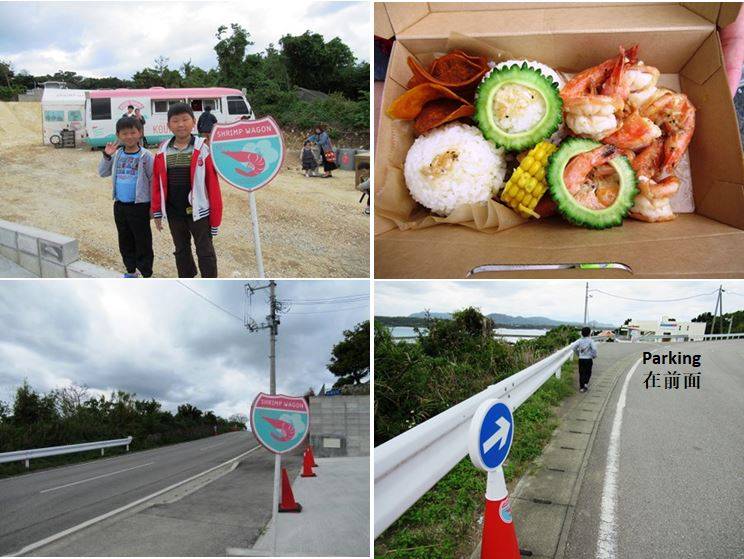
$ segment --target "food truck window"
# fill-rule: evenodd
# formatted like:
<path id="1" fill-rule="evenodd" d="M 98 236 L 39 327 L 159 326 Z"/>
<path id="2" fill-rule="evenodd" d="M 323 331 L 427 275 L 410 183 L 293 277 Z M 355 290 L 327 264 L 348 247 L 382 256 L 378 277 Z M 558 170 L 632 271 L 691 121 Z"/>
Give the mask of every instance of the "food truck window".
<path id="1" fill-rule="evenodd" d="M 219 110 L 218 107 L 218 100 L 216 99 L 204 99 L 203 102 L 203 108 L 205 111 L 207 107 L 210 107 L 212 111 L 213 110 Z"/>
<path id="2" fill-rule="evenodd" d="M 200 112 L 204 110 L 203 109 L 202 107 L 203 103 L 201 99 L 192 99 L 190 102 L 191 109 L 196 112 Z"/>
<path id="3" fill-rule="evenodd" d="M 166 113 L 168 109 L 168 100 L 153 100 L 153 113 Z"/>
<path id="4" fill-rule="evenodd" d="M 48 122 L 60 122 L 64 121 L 64 111 L 44 111 L 44 120 Z"/>
<path id="5" fill-rule="evenodd" d="M 187 101 L 184 99 L 171 99 L 173 100 L 169 100 L 168 103 L 169 108 L 177 104 L 181 103 L 185 103 Z"/>
<path id="6" fill-rule="evenodd" d="M 250 114 L 249 110 L 246 103 L 242 97 L 238 96 L 228 96 L 227 99 L 228 109 L 228 113 L 232 115 L 235 114 Z"/>
<path id="7" fill-rule="evenodd" d="M 96 99 L 91 99 L 91 114 L 92 120 L 111 120 L 111 98 L 98 98 Z"/>
<path id="8" fill-rule="evenodd" d="M 78 110 L 71 110 L 69 111 L 68 112 L 68 120 L 71 121 L 82 121 L 82 112 Z"/>

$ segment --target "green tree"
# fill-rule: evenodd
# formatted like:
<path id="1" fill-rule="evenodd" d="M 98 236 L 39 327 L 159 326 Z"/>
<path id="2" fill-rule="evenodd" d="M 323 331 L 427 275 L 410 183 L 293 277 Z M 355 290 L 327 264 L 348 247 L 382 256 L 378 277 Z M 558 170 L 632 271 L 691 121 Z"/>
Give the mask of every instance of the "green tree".
<path id="1" fill-rule="evenodd" d="M 230 24 L 231 34 L 227 34 L 228 28 L 223 25 L 218 28 L 216 35 L 218 42 L 214 48 L 217 55 L 219 69 L 226 82 L 224 85 L 228 85 L 234 87 L 243 87 L 240 85 L 243 78 L 243 65 L 245 58 L 246 48 L 254 44 L 250 39 L 250 34 L 243 27 L 238 24 Z"/>
<path id="2" fill-rule="evenodd" d="M 333 347 L 331 354 L 331 360 L 327 367 L 329 371 L 339 378 L 334 385 L 335 388 L 352 384 L 357 385 L 362 384 L 365 378 L 369 375 L 370 369 L 369 353 L 370 349 L 370 325 L 368 320 L 359 324 L 352 330 L 344 330 L 344 339 Z"/>
<path id="3" fill-rule="evenodd" d="M 193 421 L 197 421 L 202 418 L 203 412 L 196 407 L 191 404 L 187 404 L 179 405 L 177 409 L 176 419 L 185 419 Z"/>
<path id="4" fill-rule="evenodd" d="M 18 425 L 22 425 L 31 426 L 40 423 L 51 422 L 57 419 L 56 403 L 54 395 L 42 395 L 32 389 L 25 379 L 24 383 L 17 389 L 13 409 L 13 422 Z"/>

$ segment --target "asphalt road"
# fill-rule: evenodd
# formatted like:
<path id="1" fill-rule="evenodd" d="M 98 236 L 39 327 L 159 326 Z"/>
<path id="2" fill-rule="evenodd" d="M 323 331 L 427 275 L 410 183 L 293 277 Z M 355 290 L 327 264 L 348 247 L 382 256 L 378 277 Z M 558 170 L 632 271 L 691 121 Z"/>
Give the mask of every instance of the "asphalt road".
<path id="1" fill-rule="evenodd" d="M 682 378 L 679 389 L 664 389 L 663 377 L 669 369 L 685 373 L 696 369 L 689 366 L 640 365 L 629 381 L 618 447 L 617 492 L 613 520 L 609 525 L 616 541 L 614 557 L 618 559 L 677 559 L 711 557 L 726 559 L 744 556 L 744 534 L 741 520 L 744 512 L 744 341 L 730 341 L 663 345 L 661 351 L 671 350 L 702 354 L 700 389 L 684 389 Z M 566 557 L 573 559 L 596 558 L 602 508 L 603 486 L 607 471 L 608 449 L 616 406 L 625 378 L 624 373 L 618 380 L 603 417 L 588 463 L 569 536 Z M 637 350 L 639 356 L 647 344 L 603 344 L 600 349 L 600 359 L 616 358 Z M 643 382 L 650 371 L 660 373 L 661 387 L 646 389 Z"/>
<path id="2" fill-rule="evenodd" d="M 151 450 L 68 466 L 0 480 L 0 554 L 4 555 L 16 552 L 26 546 L 142 498 L 222 463 L 243 453 L 256 446 L 255 438 L 246 431 L 226 434 Z M 251 453 L 247 459 L 259 454 Z"/>

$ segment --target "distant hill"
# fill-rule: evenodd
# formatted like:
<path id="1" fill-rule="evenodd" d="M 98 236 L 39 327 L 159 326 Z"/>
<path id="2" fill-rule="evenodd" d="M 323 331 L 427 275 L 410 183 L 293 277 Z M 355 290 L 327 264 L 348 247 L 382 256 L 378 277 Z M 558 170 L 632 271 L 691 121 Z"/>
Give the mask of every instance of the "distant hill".
<path id="1" fill-rule="evenodd" d="M 498 327 L 521 328 L 525 329 L 530 328 L 541 328 L 550 329 L 561 325 L 582 326 L 580 322 L 566 322 L 540 316 L 515 316 L 498 313 L 491 313 L 487 315 Z M 376 320 L 388 326 L 401 326 L 420 327 L 425 325 L 426 312 L 417 312 L 404 317 L 393 317 L 379 316 L 375 317 Z M 439 312 L 430 312 L 429 314 L 432 318 L 448 320 L 452 317 L 451 313 Z M 602 324 L 591 321 L 590 326 L 598 328 L 615 328 L 615 326 L 606 324 Z"/>

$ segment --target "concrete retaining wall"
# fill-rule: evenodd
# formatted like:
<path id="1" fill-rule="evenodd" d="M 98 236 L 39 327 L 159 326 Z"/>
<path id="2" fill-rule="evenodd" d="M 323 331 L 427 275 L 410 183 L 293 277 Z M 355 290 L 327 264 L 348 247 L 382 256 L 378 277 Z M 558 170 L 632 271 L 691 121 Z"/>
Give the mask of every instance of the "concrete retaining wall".
<path id="1" fill-rule="evenodd" d="M 104 277 L 119 277 L 114 272 L 80 260 L 79 256 L 78 241 L 70 237 L 28 226 L 0 220 L 0 255 L 12 261 L 36 276 L 46 278 L 81 278 Z"/>
<path id="2" fill-rule="evenodd" d="M 370 395 L 339 395 L 327 397 L 310 397 L 311 418 L 310 439 L 315 455 L 321 457 L 344 456 L 370 456 Z"/>

